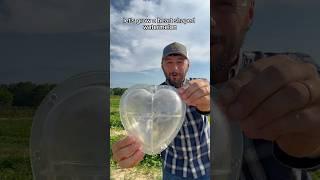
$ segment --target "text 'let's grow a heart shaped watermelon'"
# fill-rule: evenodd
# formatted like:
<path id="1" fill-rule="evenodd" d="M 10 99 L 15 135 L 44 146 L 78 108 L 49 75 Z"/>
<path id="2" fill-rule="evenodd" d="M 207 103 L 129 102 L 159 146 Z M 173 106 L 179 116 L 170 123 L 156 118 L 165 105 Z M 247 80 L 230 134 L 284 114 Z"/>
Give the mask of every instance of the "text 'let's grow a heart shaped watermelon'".
<path id="1" fill-rule="evenodd" d="M 137 138 L 142 145 L 144 154 L 158 154 L 168 146 L 178 133 L 185 119 L 186 105 L 181 99 L 175 88 L 164 85 L 155 86 L 151 85 L 136 85 L 126 90 L 126 91 L 122 96 L 120 102 L 120 113 L 121 121 L 128 134 Z"/>

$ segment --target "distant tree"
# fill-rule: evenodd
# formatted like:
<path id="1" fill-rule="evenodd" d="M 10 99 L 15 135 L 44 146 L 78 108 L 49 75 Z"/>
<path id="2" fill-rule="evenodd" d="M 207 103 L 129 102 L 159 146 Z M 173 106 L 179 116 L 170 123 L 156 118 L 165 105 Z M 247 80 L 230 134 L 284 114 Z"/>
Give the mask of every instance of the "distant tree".
<path id="1" fill-rule="evenodd" d="M 33 90 L 31 96 L 31 105 L 34 106 L 39 106 L 42 101 L 45 97 L 54 87 L 54 85 L 46 84 L 40 84 L 42 85 L 37 85 Z"/>
<path id="2" fill-rule="evenodd" d="M 55 86 L 54 84 L 43 84 L 37 85 L 31 82 L 21 82 L 17 83 L 8 85 L 4 85 L 0 86 L 1 87 L 7 87 L 7 88 L 13 95 L 13 100 L 12 105 L 15 106 L 29 106 L 34 107 L 39 105 L 44 98 Z"/>
<path id="3" fill-rule="evenodd" d="M 0 86 L 0 107 L 7 106 L 11 106 L 13 102 L 13 94 L 4 86 Z"/>
<path id="4" fill-rule="evenodd" d="M 116 95 L 121 95 L 121 88 L 114 88 L 113 90 L 113 94 Z"/>
<path id="5" fill-rule="evenodd" d="M 125 92 L 127 88 L 120 88 L 116 87 L 118 88 L 112 88 L 111 93 L 111 95 L 115 95 L 120 96 Z"/>
<path id="6" fill-rule="evenodd" d="M 110 88 L 110 96 L 114 95 L 114 90 L 113 89 L 115 88 Z"/>
<path id="7" fill-rule="evenodd" d="M 32 95 L 33 89 L 37 86 L 31 82 L 21 82 L 16 84 L 11 84 L 9 85 L 9 89 L 14 95 L 13 106 L 32 106 Z"/>

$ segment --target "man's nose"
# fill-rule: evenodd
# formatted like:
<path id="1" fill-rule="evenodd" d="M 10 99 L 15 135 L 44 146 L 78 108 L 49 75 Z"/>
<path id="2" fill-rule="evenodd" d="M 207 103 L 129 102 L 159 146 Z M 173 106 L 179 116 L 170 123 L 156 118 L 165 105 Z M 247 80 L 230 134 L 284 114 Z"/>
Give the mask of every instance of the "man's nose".
<path id="1" fill-rule="evenodd" d="M 177 73 L 178 71 L 178 67 L 175 65 L 174 64 L 171 68 L 171 72 L 173 73 Z"/>
<path id="2" fill-rule="evenodd" d="M 179 70 L 178 69 L 178 65 L 176 64 L 174 64 L 173 69 L 175 71 Z"/>

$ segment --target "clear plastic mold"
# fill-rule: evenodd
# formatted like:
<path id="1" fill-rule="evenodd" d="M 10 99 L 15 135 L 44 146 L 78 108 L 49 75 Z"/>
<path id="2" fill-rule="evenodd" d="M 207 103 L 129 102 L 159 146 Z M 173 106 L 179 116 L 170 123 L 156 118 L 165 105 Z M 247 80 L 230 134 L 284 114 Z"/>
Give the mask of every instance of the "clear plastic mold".
<path id="1" fill-rule="evenodd" d="M 103 72 L 90 72 L 75 76 L 60 84 L 49 93 L 42 102 L 35 115 L 32 126 L 30 141 L 30 153 L 33 176 L 33 179 L 38 180 L 103 180 L 108 179 L 106 165 L 108 161 L 106 136 L 108 131 L 106 127 L 107 111 L 107 101 L 106 94 L 108 93 L 106 81 L 107 73 Z"/>
<path id="2" fill-rule="evenodd" d="M 128 134 L 134 136 L 142 144 L 143 152 L 150 155 L 159 153 L 166 148 L 177 135 L 184 121 L 186 110 L 186 106 L 176 91 L 176 89 L 170 86 L 162 85 L 157 86 L 151 85 L 137 85 L 128 89 L 122 96 L 120 102 L 120 115 L 122 123 Z"/>

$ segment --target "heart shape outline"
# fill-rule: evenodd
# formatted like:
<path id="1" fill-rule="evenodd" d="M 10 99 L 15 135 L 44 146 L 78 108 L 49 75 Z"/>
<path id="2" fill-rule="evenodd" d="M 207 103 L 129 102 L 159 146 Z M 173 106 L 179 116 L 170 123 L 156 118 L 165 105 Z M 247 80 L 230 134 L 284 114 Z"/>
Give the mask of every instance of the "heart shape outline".
<path id="1" fill-rule="evenodd" d="M 145 85 L 141 84 L 129 87 L 121 97 L 120 102 L 120 116 L 122 124 L 128 134 L 133 136 L 141 143 L 143 152 L 150 155 L 157 154 L 164 150 L 170 144 L 180 131 L 184 121 L 186 113 L 186 104 L 181 99 L 175 88 L 167 85 Z"/>

